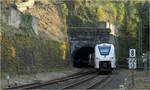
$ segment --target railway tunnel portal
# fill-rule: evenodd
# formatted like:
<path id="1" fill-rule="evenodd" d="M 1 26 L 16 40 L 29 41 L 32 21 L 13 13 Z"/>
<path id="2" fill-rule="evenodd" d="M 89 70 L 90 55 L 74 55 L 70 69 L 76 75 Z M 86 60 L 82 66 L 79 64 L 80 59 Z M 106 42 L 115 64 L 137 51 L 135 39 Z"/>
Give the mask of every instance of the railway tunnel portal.
<path id="1" fill-rule="evenodd" d="M 68 58 L 70 64 L 76 66 L 87 65 L 89 64 L 89 58 L 92 58 L 93 61 L 94 58 L 92 57 L 89 57 L 91 53 L 92 56 L 93 56 L 95 50 L 94 48 L 96 44 L 105 43 L 109 43 L 116 44 L 116 34 L 117 29 L 113 29 L 110 27 L 106 27 L 106 25 L 107 23 L 103 23 L 106 24 L 104 25 L 101 27 L 72 27 L 68 28 L 69 42 L 69 57 L 70 55 L 69 60 Z"/>

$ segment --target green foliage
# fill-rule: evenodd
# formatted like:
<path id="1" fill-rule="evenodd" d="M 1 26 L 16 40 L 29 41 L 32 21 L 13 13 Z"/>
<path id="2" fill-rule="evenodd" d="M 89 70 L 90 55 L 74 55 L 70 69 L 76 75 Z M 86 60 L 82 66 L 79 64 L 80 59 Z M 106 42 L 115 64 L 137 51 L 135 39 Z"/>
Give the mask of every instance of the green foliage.
<path id="1" fill-rule="evenodd" d="M 1 16 L 0 19 L 3 19 L 1 21 L 8 23 L 9 11 L 10 10 L 7 10 L 4 4 L 5 3 L 0 3 L 1 8 L 0 9 L 1 11 L 0 12 Z"/>
<path id="2" fill-rule="evenodd" d="M 105 3 L 101 5 L 102 4 L 99 5 L 97 11 L 97 16 L 96 14 L 97 18 L 97 19 L 99 22 L 102 21 L 108 22 L 115 23 L 116 19 L 117 13 L 115 6 L 115 4 L 109 1 L 105 2 Z M 104 2 L 99 2 L 102 3 Z"/>
<path id="3" fill-rule="evenodd" d="M 138 11 L 138 14 L 141 20 L 142 24 L 142 34 L 143 38 L 142 36 L 143 43 L 142 41 L 143 45 L 143 52 L 147 52 L 149 47 L 149 42 L 150 44 L 149 39 L 149 30 L 150 32 L 149 25 L 149 19 L 150 21 L 149 16 L 149 11 L 150 1 L 145 0 L 141 1 L 141 2 L 136 4 L 136 7 Z"/>
<path id="4" fill-rule="evenodd" d="M 68 3 L 65 2 L 67 6 L 68 10 L 67 23 L 68 25 L 72 27 L 72 26 L 77 27 L 87 26 L 85 27 L 90 26 L 94 26 L 93 22 L 91 18 L 91 15 L 94 19 L 94 16 L 92 16 L 93 14 L 89 11 L 93 11 L 88 7 L 86 6 L 90 6 L 89 5 L 87 1 L 86 2 L 81 0 L 76 0 L 78 1 L 70 2 L 69 3 L 67 2 Z M 71 5 L 75 7 L 73 9 L 71 6 Z"/>
<path id="5" fill-rule="evenodd" d="M 135 6 L 136 2 L 134 1 L 125 1 L 123 2 L 122 2 L 119 4 L 120 8 L 116 11 L 121 15 L 117 18 L 118 20 L 118 24 L 120 25 L 118 25 L 120 30 L 119 31 L 119 38 L 120 56 L 122 57 L 126 57 L 126 58 L 128 57 L 128 53 L 130 48 L 134 48 L 137 49 L 138 52 L 138 35 L 137 35 L 139 24 L 138 25 L 139 21 L 139 16 L 137 15 L 138 11 L 137 13 L 137 8 Z M 121 13 L 122 11 L 122 15 Z M 127 42 L 129 43 L 126 43 Z M 138 54 L 137 55 L 138 57 Z"/>
<path id="6" fill-rule="evenodd" d="M 68 9 L 66 5 L 67 4 L 61 4 L 61 8 L 64 15 L 68 16 Z"/>
<path id="7" fill-rule="evenodd" d="M 71 22 L 73 23 L 67 23 L 70 25 L 68 26 L 77 26 L 77 27 L 82 25 L 83 23 L 83 22 L 79 16 L 75 14 L 74 14 L 72 15 L 71 15 L 68 21 L 69 22 Z M 75 21 L 73 22 L 72 21 Z"/>
<path id="8" fill-rule="evenodd" d="M 32 27 L 32 15 L 27 14 L 23 14 L 23 12 L 20 16 L 21 24 L 21 28 L 27 29 L 31 29 Z"/>
<path id="9" fill-rule="evenodd" d="M 69 4 L 65 4 L 67 5 L 69 14 L 67 20 L 68 20 L 67 23 L 69 26 L 73 26 L 77 27 L 82 26 L 97 26 L 93 24 L 96 22 L 107 21 L 108 21 L 112 23 L 116 23 L 117 11 L 115 7 L 115 4 L 108 0 L 107 3 L 104 3 L 104 1 L 98 1 L 96 0 L 88 1 L 76 0 L 78 1 L 70 2 Z M 75 7 L 73 8 L 70 7 L 71 4 Z M 77 24 L 79 25 L 76 25 Z"/>
<path id="10" fill-rule="evenodd" d="M 140 40 L 139 39 L 140 35 L 139 37 L 140 30 L 139 25 L 141 21 L 139 20 L 141 17 L 142 21 L 144 20 L 143 24 L 142 24 L 142 27 L 146 27 L 141 29 L 143 29 L 142 35 L 144 35 L 143 40 L 142 38 L 143 42 L 143 49 L 142 53 L 147 51 L 145 50 L 148 50 L 148 44 L 149 38 L 148 40 L 149 35 L 148 32 L 149 34 L 148 27 L 149 29 L 148 25 L 143 25 L 144 24 L 149 22 L 146 22 L 149 20 L 147 16 L 148 16 L 148 13 L 144 13 L 144 12 L 148 12 L 148 9 L 142 9 L 144 8 L 148 8 L 149 3 L 148 2 L 144 2 L 140 1 L 142 2 L 130 1 L 125 1 L 119 4 L 123 7 L 125 8 L 120 9 L 120 10 L 118 9 L 118 12 L 121 12 L 119 11 L 122 10 L 123 15 L 121 17 L 121 20 L 119 20 L 120 16 L 118 19 L 119 29 L 120 29 L 119 32 L 119 36 L 120 52 L 121 52 L 120 55 L 122 57 L 128 57 L 128 52 L 130 48 L 135 48 L 137 51 L 137 57 L 139 57 L 141 54 L 139 54 L 140 49 L 139 48 L 139 44 Z M 138 58 L 138 62 L 138 66 L 143 66 L 143 64 L 142 60 Z M 147 31 L 146 33 L 144 32 Z M 121 13 L 119 14 L 121 15 Z M 129 43 L 126 43 L 127 42 Z"/>
<path id="11" fill-rule="evenodd" d="M 124 3 L 122 2 L 116 4 L 117 15 L 116 20 L 118 27 L 119 31 L 123 25 L 123 22 L 125 13 L 124 10 L 125 12 L 124 7 Z"/>

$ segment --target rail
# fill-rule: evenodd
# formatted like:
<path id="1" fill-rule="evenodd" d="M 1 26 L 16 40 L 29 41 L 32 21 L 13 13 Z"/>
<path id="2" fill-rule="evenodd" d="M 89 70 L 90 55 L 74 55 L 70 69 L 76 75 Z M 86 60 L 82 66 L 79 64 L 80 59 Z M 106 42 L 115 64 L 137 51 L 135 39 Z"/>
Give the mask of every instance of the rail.
<path id="1" fill-rule="evenodd" d="M 56 79 L 43 82 L 35 83 L 28 84 L 19 86 L 12 87 L 6 88 L 3 90 L 17 89 L 22 89 L 20 90 L 27 89 L 31 89 L 41 87 L 47 85 L 53 84 L 58 82 L 62 82 L 70 79 L 73 79 L 85 76 L 92 73 L 97 72 L 92 70 L 91 71 L 81 72 L 76 73 L 68 76 Z"/>

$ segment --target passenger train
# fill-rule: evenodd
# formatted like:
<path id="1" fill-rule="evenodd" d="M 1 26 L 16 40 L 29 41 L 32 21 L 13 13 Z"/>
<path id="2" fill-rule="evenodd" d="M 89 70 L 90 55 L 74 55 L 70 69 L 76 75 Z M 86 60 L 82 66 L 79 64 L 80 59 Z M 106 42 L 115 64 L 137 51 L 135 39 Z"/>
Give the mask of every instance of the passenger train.
<path id="1" fill-rule="evenodd" d="M 100 71 L 98 72 L 110 72 L 114 69 L 116 68 L 116 62 L 115 49 L 113 44 L 105 43 L 101 43 L 103 44 L 97 44 L 95 47 L 95 60 L 94 58 L 95 63 L 94 67 L 98 70 Z"/>

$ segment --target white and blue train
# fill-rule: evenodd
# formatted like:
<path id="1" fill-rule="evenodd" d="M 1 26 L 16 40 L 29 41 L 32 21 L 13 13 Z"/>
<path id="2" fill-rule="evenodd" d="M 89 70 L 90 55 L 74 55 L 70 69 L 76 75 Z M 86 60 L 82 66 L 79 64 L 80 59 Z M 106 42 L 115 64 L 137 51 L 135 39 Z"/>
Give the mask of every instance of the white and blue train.
<path id="1" fill-rule="evenodd" d="M 105 43 L 101 43 L 103 44 L 97 44 L 95 47 L 95 65 L 94 65 L 96 69 L 97 69 L 101 72 L 106 72 L 104 71 L 109 72 L 110 72 L 114 69 L 116 68 L 116 62 L 115 49 L 113 44 Z"/>

